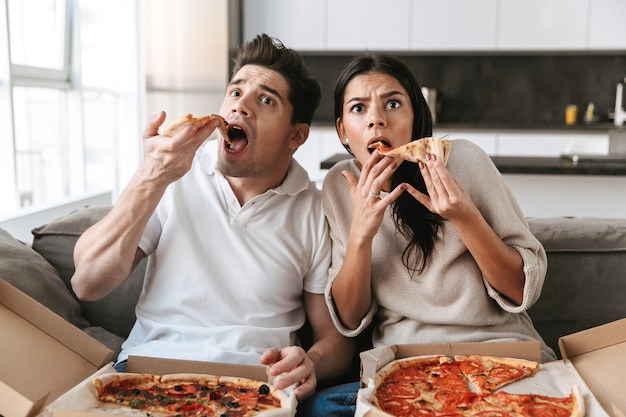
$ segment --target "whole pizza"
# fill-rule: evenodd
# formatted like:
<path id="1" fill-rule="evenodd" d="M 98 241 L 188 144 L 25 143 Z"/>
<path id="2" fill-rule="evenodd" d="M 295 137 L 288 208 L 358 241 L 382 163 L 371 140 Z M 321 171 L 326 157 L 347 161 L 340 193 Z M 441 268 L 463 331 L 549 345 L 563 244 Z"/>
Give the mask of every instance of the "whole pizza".
<path id="1" fill-rule="evenodd" d="M 536 394 L 511 394 L 499 389 L 513 382 L 534 375 L 541 367 L 540 363 L 518 359 L 475 355 L 450 357 L 439 355 L 401 359 L 389 363 L 376 374 L 375 386 L 371 402 L 381 410 L 393 416 L 450 417 L 583 417 L 585 413 L 583 399 L 578 388 L 574 386 L 568 397 L 552 397 Z"/>
<path id="2" fill-rule="evenodd" d="M 289 407 L 288 395 L 283 391 L 277 390 L 268 383 L 245 378 L 192 374 L 181 374 L 161 375 L 130 373 L 112 373 L 95 377 L 92 381 L 96 396 L 100 402 L 114 404 L 144 411 L 149 415 L 188 417 L 203 416 L 240 417 L 257 416 L 270 411 Z"/>

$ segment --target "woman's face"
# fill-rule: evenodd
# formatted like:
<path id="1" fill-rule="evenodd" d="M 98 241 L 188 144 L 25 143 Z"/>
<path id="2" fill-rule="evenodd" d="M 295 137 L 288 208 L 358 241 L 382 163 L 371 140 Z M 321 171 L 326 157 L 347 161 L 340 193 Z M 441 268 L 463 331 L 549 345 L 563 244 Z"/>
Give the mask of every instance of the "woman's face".
<path id="1" fill-rule="evenodd" d="M 414 113 L 408 93 L 397 79 L 387 74 L 379 72 L 369 72 L 355 76 L 347 85 L 343 99 L 343 109 L 341 118 L 336 121 L 338 134 L 342 143 L 349 145 L 352 152 L 361 166 L 373 151 L 367 147 L 378 140 L 393 148 L 411 142 L 412 136 Z"/>

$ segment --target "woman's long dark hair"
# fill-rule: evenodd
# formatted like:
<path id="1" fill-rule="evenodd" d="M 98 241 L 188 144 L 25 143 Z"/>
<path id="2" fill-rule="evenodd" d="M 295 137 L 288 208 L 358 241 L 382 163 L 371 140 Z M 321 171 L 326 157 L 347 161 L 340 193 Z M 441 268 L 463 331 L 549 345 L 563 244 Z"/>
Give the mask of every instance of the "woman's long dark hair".
<path id="1" fill-rule="evenodd" d="M 407 92 L 410 98 L 414 114 L 413 129 L 413 140 L 432 136 L 432 118 L 427 104 L 422 94 L 421 89 L 412 73 L 398 58 L 389 55 L 373 54 L 368 53 L 360 57 L 355 58 L 342 72 L 337 81 L 334 94 L 335 104 L 335 120 L 342 118 L 345 89 L 349 82 L 357 75 L 372 72 L 378 72 L 390 75 L 399 81 Z M 392 214 L 397 230 L 409 240 L 409 244 L 404 250 L 402 256 L 403 263 L 411 273 L 415 271 L 419 272 L 424 268 L 434 245 L 437 233 L 443 221 L 440 216 L 431 212 L 406 191 L 392 205 Z M 404 182 L 409 183 L 422 192 L 427 193 L 425 183 L 417 164 L 405 162 L 400 165 L 392 177 L 392 187 L 394 188 Z"/>

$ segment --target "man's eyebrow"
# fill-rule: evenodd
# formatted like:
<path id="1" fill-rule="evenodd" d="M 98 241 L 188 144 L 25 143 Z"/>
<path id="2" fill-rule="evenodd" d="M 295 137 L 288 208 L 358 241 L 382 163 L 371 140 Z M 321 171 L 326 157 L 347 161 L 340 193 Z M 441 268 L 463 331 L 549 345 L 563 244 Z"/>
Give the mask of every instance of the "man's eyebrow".
<path id="1" fill-rule="evenodd" d="M 265 84 L 261 84 L 260 86 L 262 90 L 266 91 L 274 95 L 281 101 L 285 100 L 284 99 L 280 93 L 275 89 Z M 239 79 L 234 79 L 229 82 L 228 86 L 238 85 L 246 81 L 242 78 L 237 78 Z"/>

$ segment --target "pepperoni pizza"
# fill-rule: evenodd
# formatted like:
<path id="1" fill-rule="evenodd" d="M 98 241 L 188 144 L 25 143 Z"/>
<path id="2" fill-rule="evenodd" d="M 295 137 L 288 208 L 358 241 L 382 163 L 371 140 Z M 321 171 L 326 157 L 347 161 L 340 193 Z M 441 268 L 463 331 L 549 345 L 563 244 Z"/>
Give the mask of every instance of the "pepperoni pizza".
<path id="1" fill-rule="evenodd" d="M 540 368 L 540 364 L 524 360 L 473 355 L 470 356 L 458 356 L 453 359 L 446 356 L 431 356 L 410 358 L 397 360 L 385 366 L 377 373 L 372 401 L 374 405 L 383 411 L 394 416 L 453 417 L 583 417 L 585 413 L 582 395 L 577 387 L 573 387 L 568 397 L 553 397 L 535 394 L 512 394 L 496 390 L 522 378 L 535 374 Z"/>

